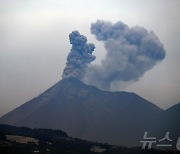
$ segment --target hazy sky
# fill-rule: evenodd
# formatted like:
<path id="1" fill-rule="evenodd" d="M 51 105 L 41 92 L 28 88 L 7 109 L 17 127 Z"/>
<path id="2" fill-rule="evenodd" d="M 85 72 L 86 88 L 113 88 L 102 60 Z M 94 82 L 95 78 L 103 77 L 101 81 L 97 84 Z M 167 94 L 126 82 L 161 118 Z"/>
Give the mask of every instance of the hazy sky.
<path id="1" fill-rule="evenodd" d="M 180 53 L 180 1 L 178 0 L 25 0 L 0 0 L 0 116 L 31 99 L 37 96 L 57 82 L 61 79 L 61 75 L 66 62 L 66 58 L 70 48 L 68 36 L 73 30 L 77 30 L 88 38 L 88 42 L 94 43 L 96 47 L 94 54 L 97 58 L 94 63 L 99 63 L 103 58 L 105 54 L 105 50 L 102 42 L 98 42 L 90 32 L 90 24 L 98 19 L 107 20 L 114 22 L 121 21 L 130 26 L 138 25 L 154 31 L 164 45 L 167 54 L 165 59 L 148 72 L 138 81 L 128 86 L 124 90 L 134 92 L 164 109 L 177 103 L 180 102 L 180 59 L 179 61 Z"/>

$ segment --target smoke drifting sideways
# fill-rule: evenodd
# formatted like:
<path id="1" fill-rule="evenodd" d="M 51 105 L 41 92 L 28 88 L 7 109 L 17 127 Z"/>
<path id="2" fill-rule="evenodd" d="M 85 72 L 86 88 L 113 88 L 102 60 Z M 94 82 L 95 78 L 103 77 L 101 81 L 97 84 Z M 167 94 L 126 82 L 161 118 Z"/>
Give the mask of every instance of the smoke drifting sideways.
<path id="1" fill-rule="evenodd" d="M 100 65 L 90 65 L 83 70 L 83 75 L 81 71 L 80 76 L 84 78 L 82 79 L 85 83 L 93 85 L 98 87 L 103 90 L 117 90 L 120 85 L 131 83 L 138 80 L 146 71 L 151 69 L 157 63 L 164 59 L 166 54 L 163 45 L 153 31 L 149 31 L 144 28 L 137 26 L 133 27 L 129 27 L 125 24 L 121 22 L 113 23 L 106 21 L 97 20 L 96 22 L 91 24 L 91 33 L 95 35 L 97 40 L 103 41 L 106 51 L 106 57 L 102 60 Z M 69 58 L 73 56 L 73 54 L 70 54 Z M 88 62 L 94 60 L 94 56 L 93 58 Z"/>
<path id="2" fill-rule="evenodd" d="M 63 73 L 62 78 L 75 77 L 81 80 L 84 75 L 89 63 L 95 60 L 96 57 L 93 55 L 92 54 L 95 48 L 95 45 L 91 43 L 87 44 L 87 38 L 79 33 L 78 31 L 73 31 L 69 36 L 70 44 L 71 42 L 72 46 L 70 53 L 68 54 L 66 66 Z"/>

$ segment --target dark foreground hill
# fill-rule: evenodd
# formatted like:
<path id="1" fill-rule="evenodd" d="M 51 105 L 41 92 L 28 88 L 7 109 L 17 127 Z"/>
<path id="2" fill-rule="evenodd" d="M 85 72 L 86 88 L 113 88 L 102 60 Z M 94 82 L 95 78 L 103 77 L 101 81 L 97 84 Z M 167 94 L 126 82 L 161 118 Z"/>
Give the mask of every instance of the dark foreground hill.
<path id="1" fill-rule="evenodd" d="M 119 145 L 132 146 L 140 145 L 144 132 L 147 131 L 152 135 L 157 135 L 157 132 L 162 133 L 161 129 L 160 121 L 165 120 L 164 125 L 168 128 L 169 126 L 164 117 L 165 114 L 169 118 L 169 113 L 166 114 L 163 110 L 137 95 L 133 93 L 123 92 L 112 92 L 102 91 L 93 86 L 87 85 L 75 78 L 68 78 L 62 80 L 39 96 L 24 104 L 0 118 L 0 123 L 18 126 L 25 126 L 33 128 L 50 128 L 63 130 L 71 136 L 88 140 Z M 177 123 L 174 123 L 175 127 L 171 126 L 178 131 L 180 127 L 176 127 Z M 164 129 L 163 135 L 168 130 Z"/>
<path id="2" fill-rule="evenodd" d="M 59 130 L 43 129 L 32 129 L 25 127 L 17 127 L 6 125 L 0 125 L 0 153 L 3 154 L 13 154 L 11 153 L 20 154 L 28 154 L 37 153 L 46 154 L 44 153 L 53 154 L 91 154 L 95 153 L 110 154 L 178 154 L 178 152 L 168 151 L 162 151 L 153 149 L 147 150 L 148 149 L 143 150 L 139 147 L 129 148 L 99 143 L 95 142 L 91 142 L 70 137 L 65 133 Z M 32 139 L 29 142 L 28 139 Z"/>

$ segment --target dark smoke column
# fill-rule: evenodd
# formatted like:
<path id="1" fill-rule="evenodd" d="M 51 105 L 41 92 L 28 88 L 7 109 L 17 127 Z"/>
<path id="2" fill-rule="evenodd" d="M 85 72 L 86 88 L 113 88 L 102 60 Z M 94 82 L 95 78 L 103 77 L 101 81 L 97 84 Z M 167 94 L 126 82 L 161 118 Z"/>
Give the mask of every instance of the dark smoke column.
<path id="1" fill-rule="evenodd" d="M 79 79 L 80 79 L 83 77 L 85 70 L 88 66 L 88 64 L 95 60 L 96 57 L 93 55 L 92 54 L 95 48 L 95 45 L 91 43 L 88 43 L 87 45 L 87 38 L 79 33 L 78 31 L 73 31 L 69 36 L 70 43 L 72 44 L 72 47 L 70 52 L 67 58 L 67 61 L 66 66 L 63 73 L 62 78 L 75 77 Z"/>

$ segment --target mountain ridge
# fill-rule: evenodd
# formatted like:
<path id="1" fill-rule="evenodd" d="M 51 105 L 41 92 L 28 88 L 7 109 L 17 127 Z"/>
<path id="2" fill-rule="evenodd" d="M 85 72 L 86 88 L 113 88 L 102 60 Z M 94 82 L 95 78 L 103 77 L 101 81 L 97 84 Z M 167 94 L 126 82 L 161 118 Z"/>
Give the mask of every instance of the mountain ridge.
<path id="1" fill-rule="evenodd" d="M 133 145 L 139 145 L 139 141 L 142 139 L 143 133 L 147 130 L 151 130 L 153 133 L 154 131 L 152 127 L 154 121 L 164 112 L 162 109 L 134 93 L 124 92 L 113 92 L 103 91 L 93 86 L 85 84 L 75 78 L 68 78 L 60 81 L 39 96 L 31 100 L 5 115 L 0 118 L 0 123 L 10 124 L 17 126 L 25 126 L 33 128 L 48 128 L 59 129 L 66 132 L 71 136 L 89 140 L 103 142 L 107 142 L 112 144 L 132 146 Z"/>

